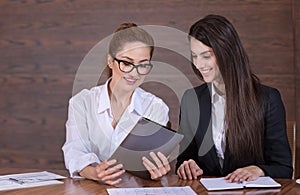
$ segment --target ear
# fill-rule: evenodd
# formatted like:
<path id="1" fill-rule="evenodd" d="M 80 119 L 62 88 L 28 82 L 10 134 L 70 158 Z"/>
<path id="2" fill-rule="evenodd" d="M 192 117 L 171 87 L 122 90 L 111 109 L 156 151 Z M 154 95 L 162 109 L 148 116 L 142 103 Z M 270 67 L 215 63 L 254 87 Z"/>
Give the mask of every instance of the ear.
<path id="1" fill-rule="evenodd" d="M 112 63 L 113 61 L 113 57 L 109 54 L 107 54 L 107 61 L 108 63 Z"/>
<path id="2" fill-rule="evenodd" d="M 113 60 L 112 56 L 109 54 L 107 54 L 107 66 L 108 64 L 109 68 L 113 68 L 110 66 L 112 66 Z"/>

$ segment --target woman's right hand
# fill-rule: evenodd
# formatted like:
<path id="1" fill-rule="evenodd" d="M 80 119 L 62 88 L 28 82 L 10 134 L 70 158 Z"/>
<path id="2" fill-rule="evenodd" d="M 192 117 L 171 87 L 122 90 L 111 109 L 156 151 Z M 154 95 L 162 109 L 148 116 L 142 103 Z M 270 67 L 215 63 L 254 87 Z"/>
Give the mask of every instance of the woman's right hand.
<path id="1" fill-rule="evenodd" d="M 203 174 L 203 170 L 198 166 L 194 160 L 190 159 L 191 160 L 185 161 L 180 165 L 180 166 L 177 171 L 177 175 L 178 175 L 180 179 L 185 179 L 183 180 L 190 179 L 188 180 L 197 179 L 197 177 Z"/>
<path id="2" fill-rule="evenodd" d="M 110 185 L 114 185 L 120 183 L 122 179 L 117 177 L 119 177 L 126 172 L 124 171 L 126 170 L 120 170 L 124 167 L 123 166 L 122 164 L 115 164 L 118 162 L 115 159 L 111 160 L 106 160 L 102 162 L 99 163 L 96 167 L 88 166 L 81 171 L 80 174 L 82 176 L 86 178 L 95 180 Z"/>

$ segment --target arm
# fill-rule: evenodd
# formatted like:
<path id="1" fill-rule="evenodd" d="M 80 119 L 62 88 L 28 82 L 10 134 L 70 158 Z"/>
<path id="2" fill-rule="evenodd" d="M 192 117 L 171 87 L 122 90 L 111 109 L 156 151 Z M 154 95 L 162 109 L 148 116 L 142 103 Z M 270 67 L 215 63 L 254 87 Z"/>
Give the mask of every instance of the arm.
<path id="1" fill-rule="evenodd" d="M 246 180 L 248 181 L 257 179 L 260 176 L 266 175 L 275 178 L 291 178 L 293 170 L 291 160 L 292 160 L 291 153 L 286 133 L 286 126 L 285 111 L 284 107 L 279 91 L 275 89 L 271 88 L 267 88 L 268 92 L 265 94 L 268 94 L 265 100 L 264 125 L 264 135 L 263 139 L 264 155 L 264 163 L 240 168 L 229 174 L 225 178 L 232 182 L 242 181 Z"/>
<path id="2" fill-rule="evenodd" d="M 74 98 L 72 98 L 69 103 L 68 115 L 68 119 L 66 123 L 66 141 L 62 148 L 63 149 L 66 168 L 69 170 L 71 177 L 76 177 L 80 176 L 79 173 L 82 169 L 90 165 L 97 165 L 100 161 L 96 154 L 91 151 L 88 136 L 88 129 L 85 114 L 86 111 L 84 105 L 83 101 L 78 101 L 78 96 Z"/>
<path id="3" fill-rule="evenodd" d="M 87 120 L 87 112 L 91 112 L 86 109 L 87 106 L 82 92 L 79 96 L 76 96 L 70 100 L 68 114 L 68 119 L 66 125 L 67 134 L 66 137 L 66 141 L 63 147 L 65 161 L 66 167 L 69 170 L 71 177 L 76 177 L 81 176 L 90 179 L 100 181 L 107 184 L 113 185 L 120 182 L 121 178 L 114 180 L 117 176 L 118 177 L 124 173 L 124 170 L 120 170 L 122 167 L 121 163 L 116 165 L 116 160 L 113 160 L 101 162 L 96 154 L 92 151 L 92 144 L 90 141 L 88 125 Z"/>
<path id="4" fill-rule="evenodd" d="M 202 170 L 197 164 L 198 152 L 198 148 L 196 143 L 194 137 L 198 128 L 198 123 L 200 116 L 200 109 L 198 105 L 198 99 L 196 94 L 194 90 L 190 90 L 185 92 L 182 99 L 181 103 L 180 116 L 180 125 L 179 132 L 183 134 L 184 138 L 180 145 L 179 155 L 177 159 L 176 168 L 178 176 L 183 179 L 196 179 L 198 176 L 203 174 Z"/>
<path id="5" fill-rule="evenodd" d="M 269 94 L 269 100 L 267 108 L 266 107 L 264 134 L 264 155 L 265 163 L 258 166 L 266 173 L 264 174 L 275 178 L 291 178 L 293 173 L 292 162 L 292 157 L 291 152 L 288 141 L 286 131 L 286 121 L 285 110 L 279 91 L 271 88 Z"/>

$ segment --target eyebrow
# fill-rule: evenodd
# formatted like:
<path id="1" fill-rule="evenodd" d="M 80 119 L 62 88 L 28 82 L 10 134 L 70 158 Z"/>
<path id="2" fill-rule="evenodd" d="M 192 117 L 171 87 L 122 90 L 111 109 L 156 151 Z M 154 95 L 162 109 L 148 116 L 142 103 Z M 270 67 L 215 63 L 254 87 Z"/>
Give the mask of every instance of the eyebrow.
<path id="1" fill-rule="evenodd" d="M 127 56 L 121 56 L 121 58 L 124 58 L 129 60 L 133 62 L 135 60 Z M 141 60 L 137 63 L 147 62 L 151 60 L 148 59 L 144 59 L 142 60 Z"/>
<path id="2" fill-rule="evenodd" d="M 208 51 L 201 52 L 200 55 L 201 55 L 212 52 L 211 50 L 206 50 Z"/>
<path id="3" fill-rule="evenodd" d="M 204 54 L 212 52 L 211 50 L 206 50 L 208 51 L 204 51 L 199 54 L 200 55 L 204 55 Z M 197 54 L 195 52 L 191 51 L 192 54 Z"/>

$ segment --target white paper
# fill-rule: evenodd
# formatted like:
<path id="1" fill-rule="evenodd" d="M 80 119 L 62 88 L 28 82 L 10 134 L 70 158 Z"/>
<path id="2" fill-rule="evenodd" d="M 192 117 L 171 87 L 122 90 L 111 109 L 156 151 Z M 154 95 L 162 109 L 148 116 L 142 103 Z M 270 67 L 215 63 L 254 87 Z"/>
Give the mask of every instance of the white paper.
<path id="1" fill-rule="evenodd" d="M 168 195 L 172 194 L 189 195 L 196 195 L 196 193 L 192 190 L 190 186 L 185 186 L 183 187 L 155 187 L 149 188 L 151 187 L 141 188 L 115 188 L 107 189 L 109 195 L 144 195 L 151 194 Z"/>
<path id="2" fill-rule="evenodd" d="M 200 181 L 204 187 L 208 190 L 218 190 L 237 189 L 241 189 L 245 187 L 253 187 L 257 188 L 264 187 L 280 187 L 281 185 L 275 181 L 270 177 L 266 176 L 267 177 L 260 177 L 257 179 L 253 181 L 248 181 L 250 182 L 245 181 L 240 183 L 234 182 L 231 183 L 226 180 L 222 177 L 223 178 L 201 178 Z"/>
<path id="3" fill-rule="evenodd" d="M 200 181 L 204 187 L 208 190 L 218 190 L 235 189 L 239 189 L 243 188 L 244 184 L 242 183 L 230 183 L 222 177 L 223 178 L 201 178 Z"/>
<path id="4" fill-rule="evenodd" d="M 0 191 L 7 190 L 24 188 L 40 186 L 56 184 L 60 184 L 64 182 L 58 181 L 55 179 L 62 179 L 66 178 L 66 177 L 52 173 L 45 171 L 42 172 L 36 172 L 17 174 L 13 174 L 0 176 Z"/>
<path id="5" fill-rule="evenodd" d="M 245 183 L 245 187 L 281 187 L 281 185 L 271 178 L 269 177 L 259 177 L 257 180 L 251 181 Z"/>

